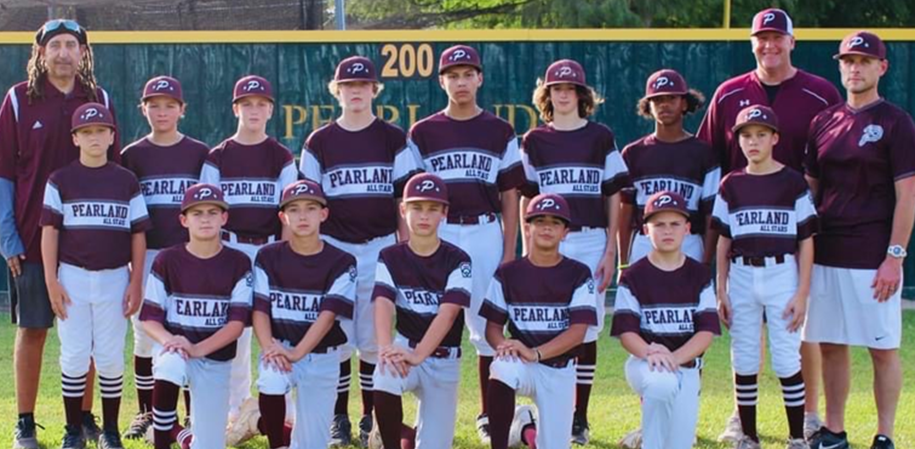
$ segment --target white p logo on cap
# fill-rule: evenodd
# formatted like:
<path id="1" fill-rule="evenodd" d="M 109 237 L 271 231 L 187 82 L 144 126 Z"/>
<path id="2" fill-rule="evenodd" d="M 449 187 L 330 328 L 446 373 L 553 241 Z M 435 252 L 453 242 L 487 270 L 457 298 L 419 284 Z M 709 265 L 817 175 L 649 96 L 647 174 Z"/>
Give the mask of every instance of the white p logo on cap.
<path id="1" fill-rule="evenodd" d="M 764 120 L 766 117 L 760 109 L 753 109 L 748 112 L 747 117 L 748 120 L 753 120 L 751 119 L 762 117 Z"/>
<path id="2" fill-rule="evenodd" d="M 675 201 L 674 200 L 671 196 L 667 195 L 662 195 L 655 201 L 654 206 L 658 208 L 670 204 L 676 205 Z"/>
<path id="3" fill-rule="evenodd" d="M 869 44 L 865 41 L 863 37 L 860 36 L 856 36 L 856 37 L 849 41 L 847 45 L 847 48 L 852 48 L 858 46 L 870 47 L 869 46 Z"/>
<path id="4" fill-rule="evenodd" d="M 195 196 L 196 199 L 200 200 L 208 198 L 212 196 L 213 196 L 214 192 L 208 187 L 204 187 L 199 190 Z"/>
<path id="5" fill-rule="evenodd" d="M 355 62 L 350 68 L 349 71 L 351 74 L 355 74 L 360 72 L 367 71 L 363 63 L 359 62 Z"/>
<path id="6" fill-rule="evenodd" d="M 310 193 L 310 189 L 308 185 L 306 184 L 298 184 L 293 191 L 293 195 L 299 195 L 306 194 Z"/>
<path id="7" fill-rule="evenodd" d="M 250 92 L 250 91 L 255 89 L 259 90 L 263 90 L 263 88 L 260 82 L 256 80 L 249 80 L 244 88 L 244 90 Z"/>
<path id="8" fill-rule="evenodd" d="M 674 83 L 670 81 L 668 77 L 664 76 L 660 76 L 662 77 L 657 78 L 653 85 L 653 88 L 657 90 L 661 88 L 662 87 L 669 85 L 673 86 Z"/>
<path id="9" fill-rule="evenodd" d="M 438 189 L 435 185 L 434 181 L 428 179 L 423 181 L 417 185 L 416 190 L 420 192 L 432 191 L 433 190 L 438 191 Z"/>
<path id="10" fill-rule="evenodd" d="M 774 12 L 768 12 L 770 13 L 766 13 L 763 17 L 763 25 L 765 25 L 775 20 L 776 16 Z"/>
<path id="11" fill-rule="evenodd" d="M 449 59 L 453 61 L 461 59 L 471 59 L 469 53 L 464 50 L 465 49 L 456 49 L 452 54 Z"/>
<path id="12" fill-rule="evenodd" d="M 158 91 L 165 89 L 172 90 L 174 90 L 171 86 L 169 82 L 166 80 L 160 80 L 154 85 L 153 90 Z"/>
<path id="13" fill-rule="evenodd" d="M 89 108 L 84 111 L 84 113 L 79 117 L 83 120 L 88 120 L 94 117 L 99 116 L 100 116 L 98 109 L 94 108 Z"/>
<path id="14" fill-rule="evenodd" d="M 548 209 L 555 209 L 559 210 L 562 208 L 551 198 L 544 198 L 537 206 L 537 208 L 542 211 Z"/>
<path id="15" fill-rule="evenodd" d="M 570 66 L 561 66 L 555 73 L 556 77 L 565 78 L 570 77 L 577 78 L 577 75 Z"/>

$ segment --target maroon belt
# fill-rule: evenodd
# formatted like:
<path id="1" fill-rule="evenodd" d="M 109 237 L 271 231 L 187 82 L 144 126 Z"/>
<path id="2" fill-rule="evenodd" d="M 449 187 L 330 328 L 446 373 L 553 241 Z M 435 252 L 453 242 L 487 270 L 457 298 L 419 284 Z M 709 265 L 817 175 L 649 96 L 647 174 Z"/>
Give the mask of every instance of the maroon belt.
<path id="1" fill-rule="evenodd" d="M 243 244 L 258 245 L 263 245 L 269 243 L 270 239 L 270 236 L 253 236 L 245 235 L 234 233 L 235 237 L 235 242 Z M 231 242 L 232 240 L 231 235 L 229 231 L 222 231 L 221 237 L 223 241 Z"/>

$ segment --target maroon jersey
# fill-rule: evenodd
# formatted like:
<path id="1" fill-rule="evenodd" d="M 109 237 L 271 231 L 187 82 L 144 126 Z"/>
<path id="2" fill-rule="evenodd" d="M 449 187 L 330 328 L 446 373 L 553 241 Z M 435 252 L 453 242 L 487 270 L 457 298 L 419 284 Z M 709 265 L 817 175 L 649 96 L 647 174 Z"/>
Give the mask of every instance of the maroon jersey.
<path id="1" fill-rule="evenodd" d="M 706 218 L 711 212 L 721 175 L 718 159 L 710 145 L 694 136 L 678 142 L 666 142 L 658 140 L 653 133 L 631 143 L 622 150 L 622 157 L 628 169 L 631 183 L 624 191 L 624 201 L 635 206 L 636 229 L 641 232 L 643 211 L 649 197 L 657 192 L 668 191 L 679 193 L 687 202 L 687 208 L 690 212 L 691 234 L 705 234 Z"/>
<path id="2" fill-rule="evenodd" d="M 713 226 L 722 236 L 732 239 L 730 256 L 766 257 L 796 253 L 799 242 L 813 236 L 817 229 L 816 211 L 806 182 L 801 174 L 788 167 L 784 167 L 779 171 L 763 175 L 748 174 L 745 169 L 733 171 L 723 179 L 713 212 Z"/>
<path id="3" fill-rule="evenodd" d="M 60 262 L 94 271 L 126 266 L 131 261 L 131 246 L 132 234 L 148 230 L 151 225 L 136 177 L 129 171 L 111 162 L 99 168 L 86 167 L 77 160 L 51 174 L 44 192 L 44 205 L 40 226 L 52 226 L 59 230 L 58 257 Z"/>
<path id="4" fill-rule="evenodd" d="M 389 246 L 381 251 L 376 269 L 376 282 L 372 298 L 374 300 L 381 297 L 394 303 L 396 308 L 396 331 L 414 343 L 421 341 L 438 312 L 440 304 L 452 303 L 464 307 L 470 306 L 470 293 L 472 289 L 472 276 L 471 259 L 464 251 L 445 241 L 441 241 L 440 246 L 436 252 L 427 257 L 416 255 L 405 242 Z M 460 347 L 464 323 L 462 310 L 440 345 L 447 347 Z"/>
<path id="5" fill-rule="evenodd" d="M 281 227 L 277 213 L 283 189 L 297 180 L 298 176 L 291 151 L 271 137 L 256 145 L 243 145 L 232 139 L 227 139 L 211 150 L 201 172 L 200 182 L 221 186 L 231 210 L 225 230 L 247 237 L 266 237 L 279 235 Z"/>
<path id="6" fill-rule="evenodd" d="M 674 351 L 684 345 L 698 332 L 707 331 L 719 336 L 720 327 L 711 272 L 708 267 L 687 257 L 682 267 L 672 271 L 664 271 L 654 266 L 646 256 L 633 264 L 621 275 L 616 297 L 611 336 L 618 337 L 627 332 L 638 333 L 645 342 L 661 344 Z"/>
<path id="7" fill-rule="evenodd" d="M 440 112 L 432 115 L 414 124 L 410 131 L 408 144 L 412 146 L 422 160 L 424 171 L 440 176 L 448 185 L 449 200 L 448 217 L 451 222 L 460 222 L 462 217 L 473 217 L 485 214 L 499 213 L 501 209 L 499 192 L 521 187 L 525 181 L 515 132 L 509 123 L 489 112 L 485 111 L 470 120 L 455 120 Z"/>
<path id="8" fill-rule="evenodd" d="M 176 144 L 166 147 L 158 146 L 145 137 L 127 146 L 121 154 L 122 165 L 133 172 L 139 180 L 141 189 L 153 226 L 147 233 L 147 248 L 157 250 L 188 241 L 188 232 L 179 222 L 180 206 L 185 190 L 198 182 L 203 164 L 207 157 L 209 149 L 204 143 L 186 136 Z"/>
<path id="9" fill-rule="evenodd" d="M 729 79 L 719 86 L 709 104 L 708 109 L 699 129 L 698 137 L 710 143 L 719 158 L 723 175 L 745 166 L 747 162 L 740 148 L 737 137 L 731 130 L 741 109 L 753 105 L 763 105 L 771 107 L 779 118 L 780 138 L 772 153 L 776 160 L 796 170 L 801 172 L 808 127 L 813 117 L 828 107 L 843 102 L 836 88 L 827 80 L 799 69 L 795 76 L 780 83 L 774 102 L 770 104 L 766 90 L 754 71 Z"/>
<path id="10" fill-rule="evenodd" d="M 71 94 L 63 94 L 48 81 L 44 81 L 42 99 L 31 102 L 26 94 L 27 82 L 21 82 L 9 89 L 0 108 L 0 151 L 0 178 L 13 182 L 15 192 L 13 205 L 3 205 L 0 209 L 11 206 L 15 217 L 15 227 L 25 248 L 26 261 L 41 262 L 39 221 L 42 214 L 42 207 L 37 198 L 42 198 L 45 186 L 51 173 L 79 158 L 79 149 L 74 145 L 71 133 L 71 116 L 78 107 L 90 101 L 88 94 L 77 81 Z M 115 113 L 107 92 L 99 87 L 96 93 L 99 102 Z M 115 142 L 108 151 L 109 161 L 119 162 L 120 148 L 116 134 Z M 8 231 L 0 230 L 0 234 L 6 237 Z"/>
<path id="11" fill-rule="evenodd" d="M 185 245 L 177 245 L 161 251 L 155 259 L 148 279 L 142 308 L 139 317 L 140 321 L 156 321 L 162 323 L 171 334 L 183 336 L 195 344 L 207 339 L 224 327 L 230 321 L 237 321 L 246 325 L 250 323 L 253 277 L 251 271 L 250 259 L 240 251 L 224 246 L 218 254 L 207 259 L 201 259 L 188 252 Z M 205 357 L 217 361 L 227 361 L 235 358 L 237 345 L 234 341 Z"/>
<path id="12" fill-rule="evenodd" d="M 561 195 L 568 202 L 571 213 L 573 227 L 607 227 L 607 204 L 604 197 L 617 193 L 627 182 L 627 169 L 617 149 L 613 132 L 604 125 L 589 121 L 583 128 L 570 131 L 555 130 L 551 125 L 543 125 L 526 133 L 522 140 L 521 158 L 527 181 L 521 193 L 529 198 L 541 193 L 553 193 Z"/>
<path id="13" fill-rule="evenodd" d="M 484 318 L 503 326 L 507 323 L 511 337 L 520 341 L 530 349 L 547 343 L 557 337 L 575 324 L 597 325 L 597 316 L 594 304 L 595 286 L 589 267 L 566 256 L 554 267 L 537 267 L 526 257 L 505 264 L 498 268 L 479 313 Z M 565 353 L 544 361 L 561 363 L 577 356 L 577 347 Z"/>
<path id="14" fill-rule="evenodd" d="M 847 268 L 876 269 L 885 258 L 891 232 L 896 199 L 894 182 L 915 175 L 915 127 L 910 116 L 903 110 L 885 101 L 881 100 L 857 111 L 844 103 L 831 108 L 818 115 L 811 124 L 805 166 L 807 175 L 818 180 L 816 203 L 821 222 L 821 229 L 815 240 L 815 260 L 817 264 Z"/>
<path id="15" fill-rule="evenodd" d="M 370 126 L 358 131 L 349 131 L 333 122 L 313 132 L 307 139 L 302 151 L 301 172 L 303 176 L 321 184 L 328 201 L 330 212 L 329 218 L 321 227 L 322 233 L 345 242 L 360 243 L 395 232 L 397 228 L 397 212 L 395 198 L 401 197 L 403 187 L 409 177 L 421 169 L 414 153 L 407 148 L 405 134 L 401 129 L 378 118 Z"/>
<path id="16" fill-rule="evenodd" d="M 332 327 L 312 352 L 325 352 L 328 348 L 345 344 L 347 339 L 340 325 L 340 319 L 352 319 L 355 298 L 356 262 L 353 256 L 327 243 L 319 254 L 305 256 L 295 253 L 287 242 L 277 242 L 263 247 L 258 252 L 254 267 L 254 310 L 267 314 L 271 319 L 271 330 L 274 338 L 286 341 L 295 346 L 302 340 L 321 312 L 332 311 L 337 317 Z"/>

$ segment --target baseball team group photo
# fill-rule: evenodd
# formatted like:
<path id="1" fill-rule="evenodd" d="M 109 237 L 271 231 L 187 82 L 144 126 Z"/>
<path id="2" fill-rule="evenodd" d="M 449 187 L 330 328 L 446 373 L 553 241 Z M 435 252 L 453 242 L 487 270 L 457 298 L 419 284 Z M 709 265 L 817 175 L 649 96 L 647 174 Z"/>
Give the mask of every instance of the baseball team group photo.
<path id="1" fill-rule="evenodd" d="M 331 40 L 304 33 L 301 41 L 249 43 L 226 34 L 188 34 L 190 40 L 159 43 L 88 27 L 81 16 L 45 20 L 36 31 L 0 36 L 0 53 L 11 57 L 0 75 L 0 251 L 6 263 L 7 309 L 0 308 L 0 418 L 0 444 L 17 449 L 224 449 L 324 449 L 573 448 L 889 449 L 915 447 L 913 330 L 907 257 L 915 216 L 915 32 L 884 29 L 796 30 L 790 3 L 753 10 L 735 42 L 644 39 L 570 42 L 535 33 L 530 41 L 502 42 L 509 32 L 495 30 L 477 37 L 448 30 L 439 41 L 363 42 L 336 30 Z"/>

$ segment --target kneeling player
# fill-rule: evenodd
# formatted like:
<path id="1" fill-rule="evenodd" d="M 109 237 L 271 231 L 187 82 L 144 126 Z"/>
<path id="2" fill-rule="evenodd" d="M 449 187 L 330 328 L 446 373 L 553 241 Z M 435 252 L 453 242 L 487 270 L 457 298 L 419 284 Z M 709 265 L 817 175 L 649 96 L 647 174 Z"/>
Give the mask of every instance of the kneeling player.
<path id="1" fill-rule="evenodd" d="M 447 215 L 448 195 L 446 184 L 437 175 L 421 174 L 413 177 L 406 183 L 401 211 L 409 230 L 409 240 L 386 248 L 381 251 L 377 267 L 375 292 L 375 327 L 379 350 L 379 361 L 374 374 L 376 418 L 384 449 L 400 449 L 403 415 L 402 394 L 412 390 L 419 400 L 416 442 L 417 449 L 451 449 L 454 435 L 460 373 L 461 341 L 464 324 L 463 309 L 469 306 L 472 283 L 471 259 L 463 250 L 437 237 L 438 226 Z M 396 316 L 396 335 L 392 340 L 391 327 Z"/>
<path id="2" fill-rule="evenodd" d="M 285 189 L 280 207 L 280 219 L 290 232 L 290 240 L 267 245 L 258 252 L 255 264 L 255 292 L 253 324 L 262 352 L 258 382 L 260 411 L 262 415 L 258 428 L 268 436 L 270 448 L 289 447 L 316 449 L 326 449 L 330 440 L 330 429 L 340 368 L 339 351 L 347 341 L 338 318 L 351 319 L 354 307 L 356 279 L 356 261 L 353 256 L 322 240 L 319 233 L 321 224 L 329 215 L 321 186 L 311 181 L 298 181 Z M 284 435 L 286 412 L 285 396 L 293 388 L 297 388 L 295 422 L 289 442 Z"/>
<path id="3" fill-rule="evenodd" d="M 620 338 L 622 345 L 631 354 L 625 365 L 626 378 L 632 389 L 642 397 L 642 449 L 687 449 L 693 446 L 699 405 L 701 357 L 720 330 L 711 273 L 708 267 L 684 255 L 681 245 L 689 230 L 687 202 L 683 197 L 673 192 L 659 192 L 647 200 L 644 214 L 645 232 L 651 241 L 652 249 L 646 257 L 631 265 L 620 277 L 611 335 Z"/>
<path id="4" fill-rule="evenodd" d="M 787 449 L 805 449 L 804 430 L 804 408 L 805 386 L 801 371 L 801 336 L 799 331 L 804 322 L 812 272 L 814 247 L 813 236 L 817 226 L 816 211 L 806 182 L 801 174 L 773 159 L 772 151 L 779 138 L 777 116 L 767 106 L 750 106 L 739 113 L 733 130 L 749 164 L 743 169 L 733 171 L 722 180 L 714 209 L 713 224 L 720 234 L 717 256 L 717 293 L 721 318 L 731 330 L 731 348 L 736 398 L 743 436 L 734 446 L 739 449 L 758 449 L 760 444 L 756 426 L 760 349 L 760 331 L 766 316 L 773 370 L 780 379 L 790 432 Z M 755 217 L 773 216 L 785 218 L 776 224 Z"/>
<path id="5" fill-rule="evenodd" d="M 236 354 L 236 342 L 250 319 L 253 277 L 249 258 L 242 252 L 222 245 L 220 233 L 228 218 L 228 206 L 220 189 L 213 185 L 197 184 L 186 191 L 182 202 L 180 220 L 189 232 L 189 243 L 174 246 L 162 251 L 154 260 L 140 317 L 146 332 L 158 343 L 154 349 L 154 382 L 153 401 L 155 449 L 168 449 L 181 429 L 177 422 L 176 406 L 181 386 L 188 385 L 191 392 L 191 419 L 195 434 L 191 443 L 193 449 L 225 448 L 225 429 L 228 418 L 231 363 Z"/>
<path id="6" fill-rule="evenodd" d="M 531 240 L 529 255 L 505 264 L 498 269 L 480 313 L 488 322 L 486 330 L 487 341 L 496 350 L 497 356 L 491 367 L 488 395 L 491 441 L 492 449 L 508 448 L 510 426 L 515 408 L 515 393 L 534 398 L 541 419 L 537 424 L 536 441 L 524 440 L 530 445 L 545 449 L 570 448 L 569 434 L 572 427 L 576 379 L 575 358 L 589 326 L 597 325 L 597 317 L 594 304 L 595 287 L 589 267 L 559 253 L 559 245 L 568 233 L 571 217 L 568 203 L 558 194 L 541 194 L 531 200 L 525 214 Z M 505 338 L 504 327 L 507 322 L 512 339 Z"/>

